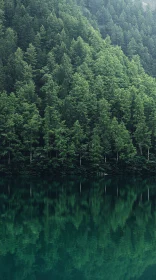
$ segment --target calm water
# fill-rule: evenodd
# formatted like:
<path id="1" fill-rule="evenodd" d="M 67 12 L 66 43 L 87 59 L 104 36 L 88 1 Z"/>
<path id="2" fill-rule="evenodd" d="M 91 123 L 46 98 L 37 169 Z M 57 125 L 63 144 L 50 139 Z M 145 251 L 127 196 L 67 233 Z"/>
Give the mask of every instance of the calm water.
<path id="1" fill-rule="evenodd" d="M 133 280 L 137 279 L 142 280 L 146 280 L 156 279 L 156 179 L 152 178 L 141 179 L 137 178 L 107 178 L 89 181 L 82 179 L 63 179 L 62 181 L 46 180 L 45 179 L 37 181 L 29 179 L 0 180 L 0 280 L 92 280 Z"/>

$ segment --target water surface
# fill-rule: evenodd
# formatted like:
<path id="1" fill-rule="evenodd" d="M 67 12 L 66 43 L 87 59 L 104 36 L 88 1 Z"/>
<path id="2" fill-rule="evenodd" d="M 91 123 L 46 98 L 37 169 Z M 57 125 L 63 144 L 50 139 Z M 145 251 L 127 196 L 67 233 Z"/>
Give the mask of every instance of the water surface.
<path id="1" fill-rule="evenodd" d="M 51 179 L 42 179 L 38 180 L 32 179 L 0 179 L 0 280 L 70 280 L 96 280 L 135 280 L 156 279 L 156 178 L 150 178 L 143 179 L 139 178 L 122 178 L 118 177 L 112 178 L 108 177 L 94 180 L 90 180 L 71 178 L 65 178 L 61 180 Z"/>

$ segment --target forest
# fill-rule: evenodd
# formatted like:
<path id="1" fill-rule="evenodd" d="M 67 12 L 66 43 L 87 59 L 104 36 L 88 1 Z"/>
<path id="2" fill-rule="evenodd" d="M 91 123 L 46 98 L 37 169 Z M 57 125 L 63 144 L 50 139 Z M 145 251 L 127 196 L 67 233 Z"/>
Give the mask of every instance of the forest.
<path id="1" fill-rule="evenodd" d="M 156 11 L 148 7 L 144 8 L 141 1 L 123 0 L 19 0 L 0 0 L 0 172 L 10 174 L 48 174 L 103 173 L 142 172 L 156 172 L 156 55 L 155 51 L 156 43 Z"/>

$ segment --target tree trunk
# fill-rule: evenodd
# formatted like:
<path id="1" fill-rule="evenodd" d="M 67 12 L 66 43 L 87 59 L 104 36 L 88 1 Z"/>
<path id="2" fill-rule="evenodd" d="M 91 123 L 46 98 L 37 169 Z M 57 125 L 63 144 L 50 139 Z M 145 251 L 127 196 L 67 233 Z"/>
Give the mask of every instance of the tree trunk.
<path id="1" fill-rule="evenodd" d="M 11 161 L 11 156 L 10 151 L 9 149 L 8 159 L 8 165 L 10 165 Z M 10 149 L 10 140 L 9 142 L 9 147 Z"/>
<path id="2" fill-rule="evenodd" d="M 82 158 L 80 153 L 80 168 L 82 164 Z"/>
<path id="3" fill-rule="evenodd" d="M 10 151 L 9 150 L 8 161 L 8 165 L 10 165 L 11 161 Z"/>
<path id="4" fill-rule="evenodd" d="M 117 159 L 116 157 L 118 163 L 119 159 L 119 153 L 117 151 Z"/>
<path id="5" fill-rule="evenodd" d="M 30 197 L 32 197 L 32 189 L 30 185 Z"/>
<path id="6" fill-rule="evenodd" d="M 149 150 L 150 150 L 148 146 L 148 162 L 150 158 Z"/>
<path id="7" fill-rule="evenodd" d="M 143 155 L 142 151 L 142 147 L 140 143 L 139 146 L 141 157 Z"/>
<path id="8" fill-rule="evenodd" d="M 105 164 L 107 162 L 107 158 L 105 154 Z"/>
<path id="9" fill-rule="evenodd" d="M 80 181 L 80 194 L 82 190 L 82 186 Z"/>
<path id="10" fill-rule="evenodd" d="M 32 156 L 32 151 L 30 151 L 30 163 L 32 162 L 33 154 Z"/>

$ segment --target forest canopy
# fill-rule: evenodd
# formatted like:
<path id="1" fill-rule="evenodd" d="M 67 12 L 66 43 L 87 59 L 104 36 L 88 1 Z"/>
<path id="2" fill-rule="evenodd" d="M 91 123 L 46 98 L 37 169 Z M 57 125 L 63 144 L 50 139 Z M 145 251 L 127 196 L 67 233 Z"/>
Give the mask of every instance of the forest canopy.
<path id="1" fill-rule="evenodd" d="M 156 110 L 155 52 L 156 37 L 155 12 L 148 9 L 144 10 L 139 1 L 113 1 L 100 0 L 96 1 L 46 0 L 5 0 L 0 0 L 0 172 L 28 173 L 57 172 L 117 172 L 125 168 L 130 171 L 134 170 L 151 170 L 155 172 Z"/>

